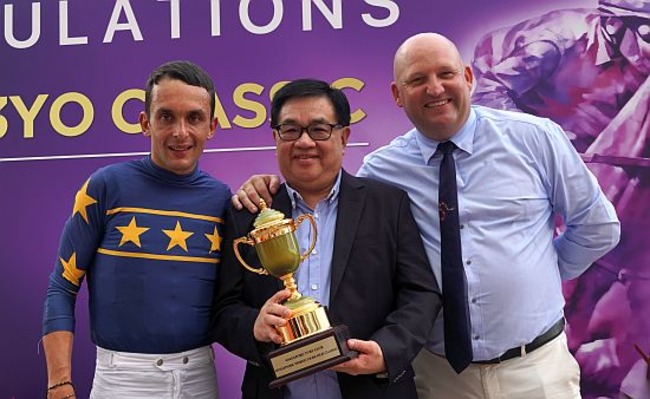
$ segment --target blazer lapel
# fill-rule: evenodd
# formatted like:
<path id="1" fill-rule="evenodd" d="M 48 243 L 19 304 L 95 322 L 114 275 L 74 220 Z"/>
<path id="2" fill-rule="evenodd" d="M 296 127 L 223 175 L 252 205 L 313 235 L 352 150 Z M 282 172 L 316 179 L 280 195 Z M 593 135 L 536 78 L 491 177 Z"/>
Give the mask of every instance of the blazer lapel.
<path id="1" fill-rule="evenodd" d="M 353 245 L 366 197 L 363 183 L 358 179 L 350 175 L 346 171 L 342 170 L 334 244 L 331 269 L 331 280 L 330 303 L 335 298 L 341 282 Z"/>

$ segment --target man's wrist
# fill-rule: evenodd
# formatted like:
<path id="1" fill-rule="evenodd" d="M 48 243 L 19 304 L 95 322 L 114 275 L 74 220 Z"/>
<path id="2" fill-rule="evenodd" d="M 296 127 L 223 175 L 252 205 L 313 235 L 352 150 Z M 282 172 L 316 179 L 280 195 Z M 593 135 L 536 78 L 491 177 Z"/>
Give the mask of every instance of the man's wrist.
<path id="1" fill-rule="evenodd" d="M 47 398 L 68 399 L 76 398 L 74 386 L 71 380 L 66 380 L 64 381 L 58 382 L 48 386 L 47 391 Z M 66 391 L 65 387 L 69 387 L 67 388 L 68 393 L 66 394 L 62 393 Z M 63 392 L 57 392 L 61 390 Z"/>
<path id="2" fill-rule="evenodd" d="M 65 380 L 48 386 L 47 391 L 51 391 L 57 388 L 67 385 L 70 385 L 74 390 L 74 386 L 71 380 Z"/>

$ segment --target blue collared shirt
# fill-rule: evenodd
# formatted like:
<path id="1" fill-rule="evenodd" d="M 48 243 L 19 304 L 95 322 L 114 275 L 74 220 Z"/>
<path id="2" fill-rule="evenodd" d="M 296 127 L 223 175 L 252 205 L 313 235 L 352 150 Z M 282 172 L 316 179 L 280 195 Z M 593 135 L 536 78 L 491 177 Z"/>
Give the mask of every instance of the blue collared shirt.
<path id="1" fill-rule="evenodd" d="M 287 191 L 292 203 L 292 217 L 295 219 L 304 214 L 311 214 L 316 222 L 317 238 L 313 251 L 300 265 L 294 276 L 300 293 L 313 298 L 324 306 L 329 306 L 331 281 L 331 265 L 333 252 L 335 229 L 336 224 L 341 173 L 340 171 L 335 183 L 327 197 L 317 203 L 315 209 L 311 209 L 303 200 L 301 195 L 287 184 Z M 311 398 L 316 399 L 342 399 L 336 372 L 327 370 L 300 379 L 287 384 L 287 393 L 285 399 Z M 302 254 L 307 251 L 312 241 L 314 232 L 308 220 L 304 220 L 295 232 Z"/>
<path id="2" fill-rule="evenodd" d="M 451 139 L 459 148 L 453 152 L 456 165 L 461 234 L 462 254 L 467 280 L 474 360 L 485 360 L 497 357 L 510 348 L 528 343 L 548 329 L 563 316 L 564 301 L 560 280 L 576 278 L 596 260 L 616 245 L 620 235 L 620 226 L 614 209 L 560 127 L 552 121 L 524 114 L 473 106 L 467 122 Z M 401 187 L 409 193 L 415 218 L 419 226 L 431 265 L 438 282 L 442 281 L 440 262 L 440 236 L 437 199 L 438 195 L 439 166 L 442 156 L 436 152 L 439 143 L 429 139 L 414 129 L 383 147 L 366 156 L 358 175 L 372 177 Z M 433 352 L 444 354 L 442 311 L 436 321 L 428 346 Z M 562 216 L 567 227 L 563 233 L 554 238 L 556 213 Z"/>

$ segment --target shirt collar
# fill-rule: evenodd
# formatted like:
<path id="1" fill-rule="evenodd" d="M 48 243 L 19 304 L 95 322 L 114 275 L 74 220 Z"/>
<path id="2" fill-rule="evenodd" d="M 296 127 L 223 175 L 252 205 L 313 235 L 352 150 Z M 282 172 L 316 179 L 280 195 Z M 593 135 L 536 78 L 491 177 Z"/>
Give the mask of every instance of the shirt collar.
<path id="1" fill-rule="evenodd" d="M 299 192 L 294 189 L 287 183 L 286 184 L 287 192 L 291 201 L 292 210 L 296 210 L 297 203 L 298 201 L 304 203 L 303 197 L 301 196 Z M 333 186 L 325 200 L 331 203 L 337 199 L 340 189 L 340 183 L 342 172 L 340 170 Z"/>
<path id="2" fill-rule="evenodd" d="M 453 142 L 458 148 L 470 154 L 473 154 L 473 147 L 476 124 L 477 124 L 477 117 L 474 107 L 472 106 L 467 120 L 457 133 L 454 134 L 449 140 Z M 427 165 L 436 152 L 438 146 L 441 142 L 429 138 L 416 130 L 416 142 L 419 148 L 424 161 Z"/>

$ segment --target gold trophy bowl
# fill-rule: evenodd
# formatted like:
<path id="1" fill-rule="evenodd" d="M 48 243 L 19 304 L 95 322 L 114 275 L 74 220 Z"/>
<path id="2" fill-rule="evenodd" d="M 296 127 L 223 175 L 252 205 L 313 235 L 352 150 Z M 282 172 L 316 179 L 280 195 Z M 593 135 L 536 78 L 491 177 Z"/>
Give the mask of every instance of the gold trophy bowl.
<path id="1" fill-rule="evenodd" d="M 275 327 L 284 340 L 280 348 L 269 353 L 269 359 L 276 378 L 270 385 L 273 388 L 302 377 L 347 361 L 358 354 L 348 349 L 346 342 L 349 337 L 349 332 L 346 326 L 340 325 L 332 328 L 325 308 L 312 298 L 302 295 L 298 290 L 293 276 L 302 261 L 306 259 L 315 247 L 317 236 L 317 228 L 313 217 L 308 214 L 302 215 L 295 220 L 288 218 L 281 212 L 268 208 L 264 200 L 260 200 L 260 213 L 254 221 L 254 229 L 247 236 L 236 239 L 233 243 L 234 253 L 241 264 L 248 270 L 257 274 L 273 276 L 283 281 L 286 288 L 291 292 L 291 296 L 282 304 L 293 311 L 285 326 Z M 313 235 L 309 248 L 302 255 L 294 233 L 300 224 L 308 219 L 312 227 Z M 239 251 L 240 243 L 253 246 L 261 264 L 260 268 L 251 267 L 242 257 Z"/>

